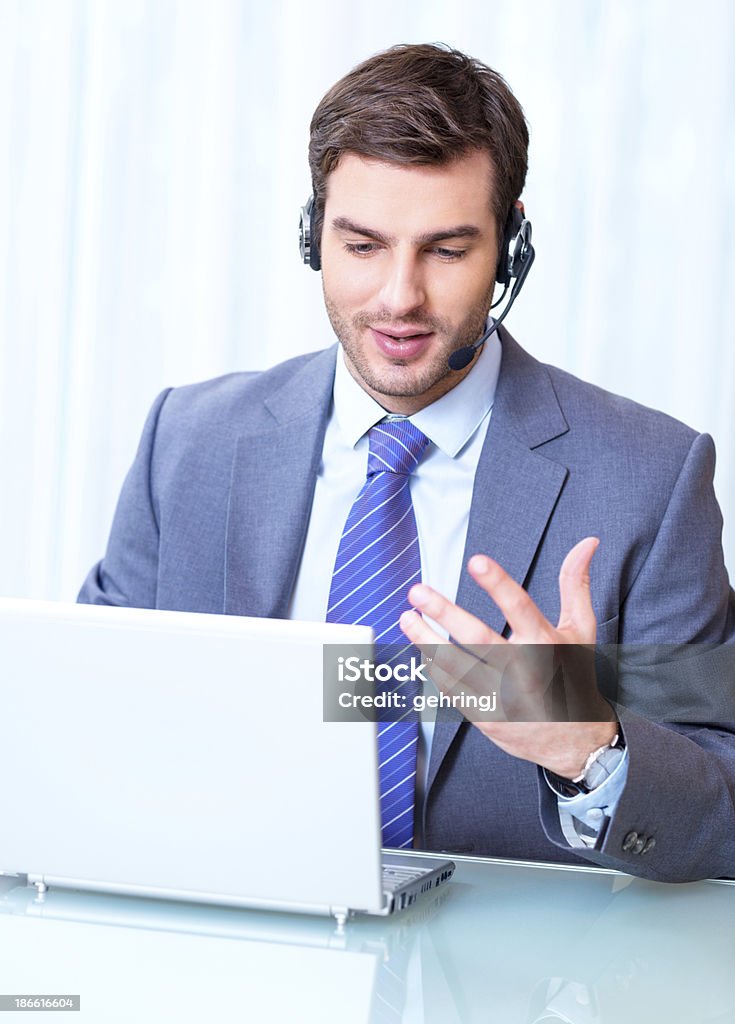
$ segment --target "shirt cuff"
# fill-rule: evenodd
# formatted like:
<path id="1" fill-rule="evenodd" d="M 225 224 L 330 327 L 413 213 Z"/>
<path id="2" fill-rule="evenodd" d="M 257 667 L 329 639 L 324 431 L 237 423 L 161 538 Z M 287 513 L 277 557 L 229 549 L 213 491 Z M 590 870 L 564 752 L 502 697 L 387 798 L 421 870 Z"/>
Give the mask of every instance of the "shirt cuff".
<path id="1" fill-rule="evenodd" d="M 599 786 L 588 793 L 583 793 L 570 797 L 562 796 L 551 783 L 546 772 L 543 773 L 547 783 L 556 796 L 562 832 L 570 846 L 574 848 L 591 848 L 596 845 L 604 828 L 615 812 L 627 780 L 628 770 L 628 752 L 625 748 L 622 757 L 609 777 Z"/>

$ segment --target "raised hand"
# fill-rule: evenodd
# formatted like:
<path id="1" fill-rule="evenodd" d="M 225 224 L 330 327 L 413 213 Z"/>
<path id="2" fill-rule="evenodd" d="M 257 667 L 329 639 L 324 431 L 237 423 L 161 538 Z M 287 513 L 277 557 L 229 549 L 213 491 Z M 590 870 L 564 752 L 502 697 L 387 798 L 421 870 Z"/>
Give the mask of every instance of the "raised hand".
<path id="1" fill-rule="evenodd" d="M 409 591 L 409 600 L 417 612 L 405 612 L 401 619 L 402 632 L 431 659 L 430 674 L 439 689 L 448 695 L 498 693 L 497 711 L 492 714 L 459 708 L 493 742 L 510 754 L 539 764 L 569 779 L 580 773 L 590 752 L 611 741 L 618 730 L 614 712 L 598 691 L 594 670 L 595 617 L 590 594 L 590 564 L 600 541 L 592 536 L 578 543 L 564 559 L 559 578 L 561 609 L 557 626 L 550 624 L 523 588 L 489 557 L 475 554 L 468 563 L 469 573 L 501 609 L 513 633 L 507 639 L 426 585 L 418 584 Z M 424 617 L 428 617 L 448 632 L 454 643 L 440 636 Z"/>

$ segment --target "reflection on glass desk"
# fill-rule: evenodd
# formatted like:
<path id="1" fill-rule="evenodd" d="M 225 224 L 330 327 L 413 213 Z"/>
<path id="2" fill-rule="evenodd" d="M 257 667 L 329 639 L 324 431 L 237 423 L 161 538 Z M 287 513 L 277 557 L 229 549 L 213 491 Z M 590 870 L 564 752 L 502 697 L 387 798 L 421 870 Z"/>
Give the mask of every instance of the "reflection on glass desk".
<path id="1" fill-rule="evenodd" d="M 0 878 L 0 992 L 81 995 L 80 1021 L 146 1024 L 161 1021 L 261 1022 L 371 1024 L 381 1021 L 521 1024 L 563 1022 L 570 1024 L 677 1022 L 700 1024 L 735 1021 L 735 884 L 720 881 L 663 886 L 609 871 L 458 857 L 455 879 L 421 906 L 390 919 L 353 918 L 341 932 L 330 919 L 51 890 L 42 898 L 14 878 Z M 9 1011 L 0 1024 L 29 1017 Z"/>

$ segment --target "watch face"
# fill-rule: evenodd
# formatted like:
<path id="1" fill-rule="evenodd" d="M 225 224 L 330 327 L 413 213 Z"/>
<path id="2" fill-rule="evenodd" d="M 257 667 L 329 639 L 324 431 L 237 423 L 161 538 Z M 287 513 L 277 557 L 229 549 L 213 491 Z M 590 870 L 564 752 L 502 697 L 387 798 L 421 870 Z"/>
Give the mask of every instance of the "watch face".
<path id="1" fill-rule="evenodd" d="M 584 789 L 593 790 L 599 786 L 612 774 L 624 755 L 624 751 L 620 746 L 606 748 L 599 754 L 586 770 L 583 781 Z"/>

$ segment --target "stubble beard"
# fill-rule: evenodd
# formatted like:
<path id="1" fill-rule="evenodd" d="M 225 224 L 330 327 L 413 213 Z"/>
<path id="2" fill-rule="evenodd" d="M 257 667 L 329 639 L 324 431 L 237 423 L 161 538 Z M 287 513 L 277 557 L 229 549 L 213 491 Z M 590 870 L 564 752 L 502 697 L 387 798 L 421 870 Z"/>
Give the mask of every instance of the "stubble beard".
<path id="1" fill-rule="evenodd" d="M 492 289 L 483 300 L 470 310 L 458 328 L 453 332 L 450 324 L 441 318 L 407 317 L 405 321 L 435 333 L 431 358 L 420 366 L 411 366 L 409 361 L 395 359 L 383 366 L 374 366 L 368 355 L 370 341 L 367 334 L 369 326 L 378 327 L 382 323 L 400 324 L 401 320 L 389 315 L 359 313 L 350 318 L 340 312 L 325 292 L 324 296 L 327 313 L 333 329 L 354 372 L 368 389 L 378 394 L 398 398 L 412 398 L 437 390 L 445 393 L 464 376 L 449 368 L 448 361 L 451 354 L 459 348 L 473 344 L 483 334 L 492 297 Z M 442 381 L 449 386 L 440 388 Z"/>

